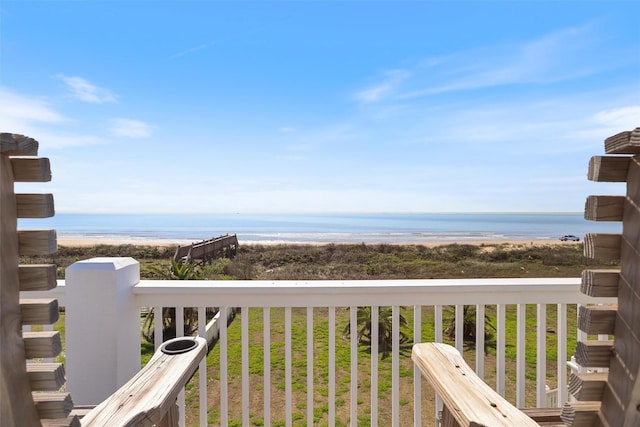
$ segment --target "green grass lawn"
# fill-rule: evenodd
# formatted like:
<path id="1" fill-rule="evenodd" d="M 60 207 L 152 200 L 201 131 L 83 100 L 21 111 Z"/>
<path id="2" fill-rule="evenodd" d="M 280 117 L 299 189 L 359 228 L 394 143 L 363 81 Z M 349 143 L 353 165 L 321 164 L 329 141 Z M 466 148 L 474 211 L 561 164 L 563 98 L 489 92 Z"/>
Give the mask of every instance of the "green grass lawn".
<path id="1" fill-rule="evenodd" d="M 239 313 L 228 329 L 228 399 L 230 425 L 241 425 L 241 316 L 249 315 L 250 418 L 254 426 L 263 425 L 263 316 L 261 308 L 252 308 L 246 313 Z M 306 425 L 307 384 L 306 327 L 306 309 L 293 308 L 292 313 L 292 391 L 293 425 Z M 314 425 L 326 425 L 328 411 L 328 334 L 327 309 L 314 309 L 314 358 Z M 284 309 L 274 307 L 271 311 L 271 420 L 273 425 L 284 425 L 285 378 L 284 361 Z M 336 405 L 337 425 L 348 425 L 350 398 L 350 340 L 341 332 L 349 320 L 348 308 L 336 308 Z M 371 381 L 369 347 L 361 344 L 358 354 L 358 425 L 369 425 L 371 413 L 370 387 Z M 536 342 L 536 305 L 527 306 L 526 327 L 526 372 L 527 406 L 535 406 Z M 410 359 L 410 345 L 400 355 L 401 425 L 413 425 L 413 365 Z M 515 401 L 516 306 L 508 306 L 506 312 L 506 368 L 507 398 Z M 391 388 L 392 384 L 391 357 L 379 359 L 378 387 L 379 425 L 389 425 L 391 421 Z M 207 358 L 208 374 L 209 423 L 219 424 L 219 346 L 215 346 Z M 547 383 L 552 389 L 556 383 L 556 356 L 555 335 L 557 306 L 547 306 Z M 421 342 L 434 340 L 433 307 L 423 307 Z M 187 394 L 188 425 L 197 425 L 198 407 L 197 387 L 191 385 Z M 424 388 L 422 403 L 423 418 L 428 421 L 434 417 L 433 394 L 428 386 Z M 490 348 L 485 361 L 485 379 L 490 384 L 495 384 L 495 351 Z M 568 312 L 570 337 L 568 341 L 569 350 L 575 347 L 575 306 L 570 306 Z M 413 308 L 402 311 L 410 326 L 405 331 L 412 338 Z M 472 367 L 475 363 L 475 349 L 467 346 L 464 357 Z M 486 311 L 489 318 L 495 322 L 495 306 L 488 306 Z"/>

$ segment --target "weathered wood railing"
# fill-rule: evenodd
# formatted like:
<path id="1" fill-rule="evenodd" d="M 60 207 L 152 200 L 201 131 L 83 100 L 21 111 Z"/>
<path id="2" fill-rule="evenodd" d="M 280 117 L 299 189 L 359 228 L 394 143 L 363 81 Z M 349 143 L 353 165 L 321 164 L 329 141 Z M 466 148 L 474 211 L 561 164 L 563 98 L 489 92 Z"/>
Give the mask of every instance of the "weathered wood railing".
<path id="1" fill-rule="evenodd" d="M 239 243 L 236 235 L 230 235 L 226 235 L 198 242 L 183 246 L 178 246 L 174 255 L 174 260 L 177 261 L 191 262 L 198 261 L 203 263 L 219 257 L 229 256 L 237 250 Z"/>
<path id="2" fill-rule="evenodd" d="M 293 419 L 306 418 L 310 424 L 344 422 L 365 418 L 370 425 L 428 425 L 436 409 L 425 402 L 420 373 L 404 366 L 410 357 L 401 351 L 400 325 L 401 307 L 411 307 L 405 314 L 416 342 L 428 337 L 442 342 L 449 306 L 454 307 L 456 331 L 462 330 L 465 305 L 475 306 L 477 330 L 475 348 L 484 348 L 485 313 L 495 314 L 496 338 L 495 356 L 466 350 L 462 335 L 456 334 L 454 342 L 475 364 L 475 371 L 495 379 L 495 388 L 518 406 L 546 406 L 547 372 L 558 379 L 558 405 L 566 400 L 567 380 L 568 339 L 577 333 L 567 329 L 568 307 L 573 312 L 575 304 L 606 303 L 608 298 L 593 298 L 580 294 L 580 278 L 356 281 L 140 281 L 126 272 L 134 262 L 130 259 L 96 259 L 86 261 L 83 269 L 68 269 L 66 285 L 56 288 L 61 305 L 66 307 L 66 343 L 68 387 L 80 403 L 95 403 L 132 375 L 131 370 L 140 365 L 139 307 L 177 307 L 178 324 L 184 307 L 198 307 L 199 319 L 205 319 L 205 306 L 218 306 L 223 317 L 232 307 L 242 307 L 230 328 L 224 321 L 218 325 L 220 338 L 211 356 L 217 361 L 208 380 L 204 361 L 188 397 L 200 409 L 186 410 L 191 414 L 188 425 L 228 425 L 233 419 L 248 424 L 252 417 L 260 418 L 266 426 L 281 420 L 290 425 Z M 380 360 L 383 349 L 372 339 L 371 354 L 361 352 L 357 342 L 358 308 L 369 308 L 373 337 L 380 333 L 378 307 L 388 307 L 393 330 L 390 357 Z M 101 366 L 112 370 L 101 379 L 92 378 L 97 374 L 87 361 L 101 357 Z M 531 373 L 526 370 L 532 356 L 536 365 L 534 380 L 527 380 Z M 351 322 L 351 337 L 343 338 L 345 320 Z M 516 347 L 515 361 L 508 360 L 506 349 Z M 262 402 L 261 408 L 250 407 L 251 401 L 257 398 Z M 327 337 L 316 331 L 319 325 L 326 325 Z M 260 383 L 249 372 L 262 371 Z M 554 348 L 558 356 L 549 359 L 546 352 Z M 508 329 L 513 317 L 517 318 L 515 331 Z M 516 366 L 514 375 L 508 374 L 507 364 Z M 205 336 L 205 324 L 202 320 L 198 334 Z M 87 336 L 99 337 L 86 347 Z M 115 272 L 103 267 L 104 262 L 115 266 Z M 261 355 L 258 362 L 248 356 L 257 352 Z M 240 403 L 230 401 L 230 395 L 239 396 Z M 527 320 L 532 314 L 536 320 L 533 327 Z M 554 323 L 547 320 L 549 313 L 557 318 Z M 256 327 L 261 341 L 255 343 Z M 536 338 L 533 345 L 527 336 Z"/>

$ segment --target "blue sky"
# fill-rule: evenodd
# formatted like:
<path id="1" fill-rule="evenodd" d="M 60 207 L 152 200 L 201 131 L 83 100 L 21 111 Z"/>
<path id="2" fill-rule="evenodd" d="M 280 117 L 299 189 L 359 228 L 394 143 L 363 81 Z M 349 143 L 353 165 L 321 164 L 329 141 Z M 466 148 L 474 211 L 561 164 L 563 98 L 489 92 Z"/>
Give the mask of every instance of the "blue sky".
<path id="1" fill-rule="evenodd" d="M 4 1 L 0 6 L 0 124 L 2 131 L 26 134 L 40 141 L 40 155 L 52 158 L 53 182 L 43 185 L 28 184 L 23 190 L 54 192 L 57 212 L 581 212 L 588 194 L 621 194 L 623 187 L 586 181 L 588 158 L 603 153 L 603 138 L 640 125 L 640 1 L 449 1 L 256 1 L 94 1 Z"/>

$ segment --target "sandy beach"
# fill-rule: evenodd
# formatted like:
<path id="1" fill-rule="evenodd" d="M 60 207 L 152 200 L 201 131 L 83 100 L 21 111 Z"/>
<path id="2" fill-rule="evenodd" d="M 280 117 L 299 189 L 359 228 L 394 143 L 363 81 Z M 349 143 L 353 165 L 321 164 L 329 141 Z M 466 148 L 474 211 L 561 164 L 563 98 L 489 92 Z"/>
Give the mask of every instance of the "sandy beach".
<path id="1" fill-rule="evenodd" d="M 58 245 L 68 247 L 90 247 L 100 245 L 132 245 L 164 247 L 170 247 L 188 245 L 195 242 L 188 240 L 150 239 L 112 238 L 85 238 L 58 236 Z M 391 243 L 385 242 L 385 244 L 404 245 L 419 245 L 429 247 L 434 247 L 443 245 L 456 244 L 496 246 L 497 245 L 522 246 L 541 246 L 563 244 L 571 245 L 576 242 L 565 242 L 555 239 L 538 239 L 534 240 L 497 240 L 451 241 L 398 242 Z M 306 245 L 321 246 L 329 244 L 325 242 L 288 242 L 284 243 L 269 243 L 269 245 L 277 245 L 282 244 L 293 245 L 297 244 L 302 245 Z M 241 245 L 265 244 L 261 242 L 240 241 Z M 352 242 L 346 243 L 340 242 L 334 244 L 357 244 Z M 370 245 L 381 244 L 376 242 L 366 242 Z"/>

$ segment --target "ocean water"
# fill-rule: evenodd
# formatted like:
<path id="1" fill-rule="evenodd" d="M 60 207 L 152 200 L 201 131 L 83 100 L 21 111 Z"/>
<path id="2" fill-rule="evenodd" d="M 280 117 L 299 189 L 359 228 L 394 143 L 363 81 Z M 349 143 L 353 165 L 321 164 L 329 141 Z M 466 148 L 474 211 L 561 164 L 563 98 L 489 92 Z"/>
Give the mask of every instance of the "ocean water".
<path id="1" fill-rule="evenodd" d="M 18 227 L 22 229 L 55 228 L 59 236 L 76 239 L 125 239 L 137 242 L 148 240 L 165 240 L 177 242 L 193 242 L 226 234 L 237 234 L 240 243 L 291 243 L 326 242 L 345 243 L 373 242 L 394 243 L 447 242 L 556 239 L 565 234 L 572 234 L 582 238 L 588 232 L 621 233 L 621 224 L 586 221 L 581 213 L 562 213 L 432 214 L 71 214 L 59 213 L 52 218 L 33 220 L 20 219 Z"/>

